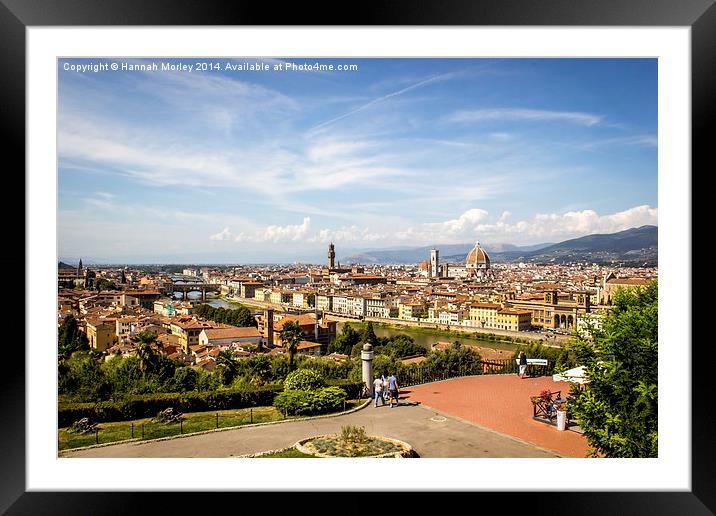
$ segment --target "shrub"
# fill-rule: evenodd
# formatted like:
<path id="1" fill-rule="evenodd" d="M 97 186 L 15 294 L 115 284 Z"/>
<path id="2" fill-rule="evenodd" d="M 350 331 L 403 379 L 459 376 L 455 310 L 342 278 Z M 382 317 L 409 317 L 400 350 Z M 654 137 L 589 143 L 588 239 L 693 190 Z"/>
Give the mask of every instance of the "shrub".
<path id="1" fill-rule="evenodd" d="M 346 399 L 346 393 L 343 389 L 333 386 L 319 389 L 312 394 L 314 394 L 313 403 L 314 413 L 320 413 L 333 412 L 338 410 L 342 407 L 343 403 Z"/>
<path id="2" fill-rule="evenodd" d="M 351 443 L 359 444 L 364 442 L 368 440 L 364 427 L 350 426 L 343 426 L 341 429 L 340 439 L 346 443 Z"/>
<path id="3" fill-rule="evenodd" d="M 346 399 L 346 393 L 343 389 L 333 386 L 320 388 L 312 391 L 302 390 L 287 390 L 277 395 L 274 400 L 274 406 L 280 411 L 288 415 L 312 415 L 335 411 L 339 410 Z"/>
<path id="4" fill-rule="evenodd" d="M 323 378 L 317 371 L 309 369 L 298 369 L 290 373 L 289 373 L 284 381 L 284 390 L 288 391 L 297 390 L 304 391 L 317 389 L 325 385 Z"/>
<path id="5" fill-rule="evenodd" d="M 278 410 L 287 415 L 292 415 L 311 414 L 311 409 L 312 393 L 309 391 L 284 391 L 284 392 L 277 394 L 274 400 L 274 407 Z"/>

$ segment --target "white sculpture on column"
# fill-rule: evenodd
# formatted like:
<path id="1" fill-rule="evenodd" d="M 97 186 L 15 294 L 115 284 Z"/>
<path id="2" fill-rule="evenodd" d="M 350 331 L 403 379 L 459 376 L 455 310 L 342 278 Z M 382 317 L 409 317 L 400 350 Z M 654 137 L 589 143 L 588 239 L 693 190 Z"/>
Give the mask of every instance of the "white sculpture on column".
<path id="1" fill-rule="evenodd" d="M 362 367 L 362 379 L 371 397 L 374 395 L 373 386 L 373 360 L 374 354 L 372 345 L 368 343 L 365 343 L 361 351 Z"/>

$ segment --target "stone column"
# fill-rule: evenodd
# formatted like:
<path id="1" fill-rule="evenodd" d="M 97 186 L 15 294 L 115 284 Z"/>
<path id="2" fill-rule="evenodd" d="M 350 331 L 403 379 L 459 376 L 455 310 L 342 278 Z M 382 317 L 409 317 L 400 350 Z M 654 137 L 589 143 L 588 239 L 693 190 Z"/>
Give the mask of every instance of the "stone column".
<path id="1" fill-rule="evenodd" d="M 373 360 L 374 354 L 372 345 L 368 343 L 365 343 L 361 351 L 362 367 L 362 379 L 372 397 L 374 395 L 373 386 Z"/>

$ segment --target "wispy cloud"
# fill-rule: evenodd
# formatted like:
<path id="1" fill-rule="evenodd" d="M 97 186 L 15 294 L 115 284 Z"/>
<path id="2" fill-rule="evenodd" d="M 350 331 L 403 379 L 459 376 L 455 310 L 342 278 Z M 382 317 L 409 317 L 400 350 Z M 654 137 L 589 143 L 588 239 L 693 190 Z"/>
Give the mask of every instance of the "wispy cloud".
<path id="1" fill-rule="evenodd" d="M 456 123 L 471 122 L 498 121 L 527 121 L 531 122 L 552 121 L 559 121 L 573 123 L 581 125 L 590 126 L 598 124 L 602 121 L 603 117 L 594 114 L 581 112 L 553 111 L 534 109 L 512 108 L 498 108 L 494 109 L 460 110 L 446 117 L 447 121 Z"/>
<path id="2" fill-rule="evenodd" d="M 334 123 L 371 107 L 375 105 L 408 92 L 415 89 L 437 81 L 447 80 L 455 76 L 455 73 L 446 73 L 433 76 L 410 85 L 404 88 L 376 98 L 347 112 L 316 125 L 307 130 L 309 134 L 314 133 Z"/>
<path id="3" fill-rule="evenodd" d="M 612 138 L 607 138 L 576 145 L 580 148 L 587 150 L 591 150 L 605 147 L 620 146 L 631 146 L 653 148 L 658 147 L 658 137 L 651 135 L 635 135 L 631 136 L 628 136 Z"/>

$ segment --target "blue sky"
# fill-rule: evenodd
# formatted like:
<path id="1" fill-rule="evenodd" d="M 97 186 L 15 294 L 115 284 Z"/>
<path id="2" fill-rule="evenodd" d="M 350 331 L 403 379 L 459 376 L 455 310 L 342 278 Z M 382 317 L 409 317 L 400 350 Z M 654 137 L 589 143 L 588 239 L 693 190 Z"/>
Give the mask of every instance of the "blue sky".
<path id="1" fill-rule="evenodd" d="M 333 240 L 339 256 L 353 250 L 471 242 L 533 244 L 657 223 L 657 63 L 655 59 L 154 59 L 59 59 L 58 151 L 59 155 L 59 256 L 121 262 L 286 262 L 324 259 L 326 245 Z M 75 64 L 191 64 L 211 63 L 220 70 L 165 71 L 127 70 L 74 71 Z M 286 63 L 333 64 L 334 71 L 286 70 Z M 224 66 L 261 62 L 269 71 L 231 71 Z M 357 64 L 357 70 L 335 70 L 345 64 Z"/>

